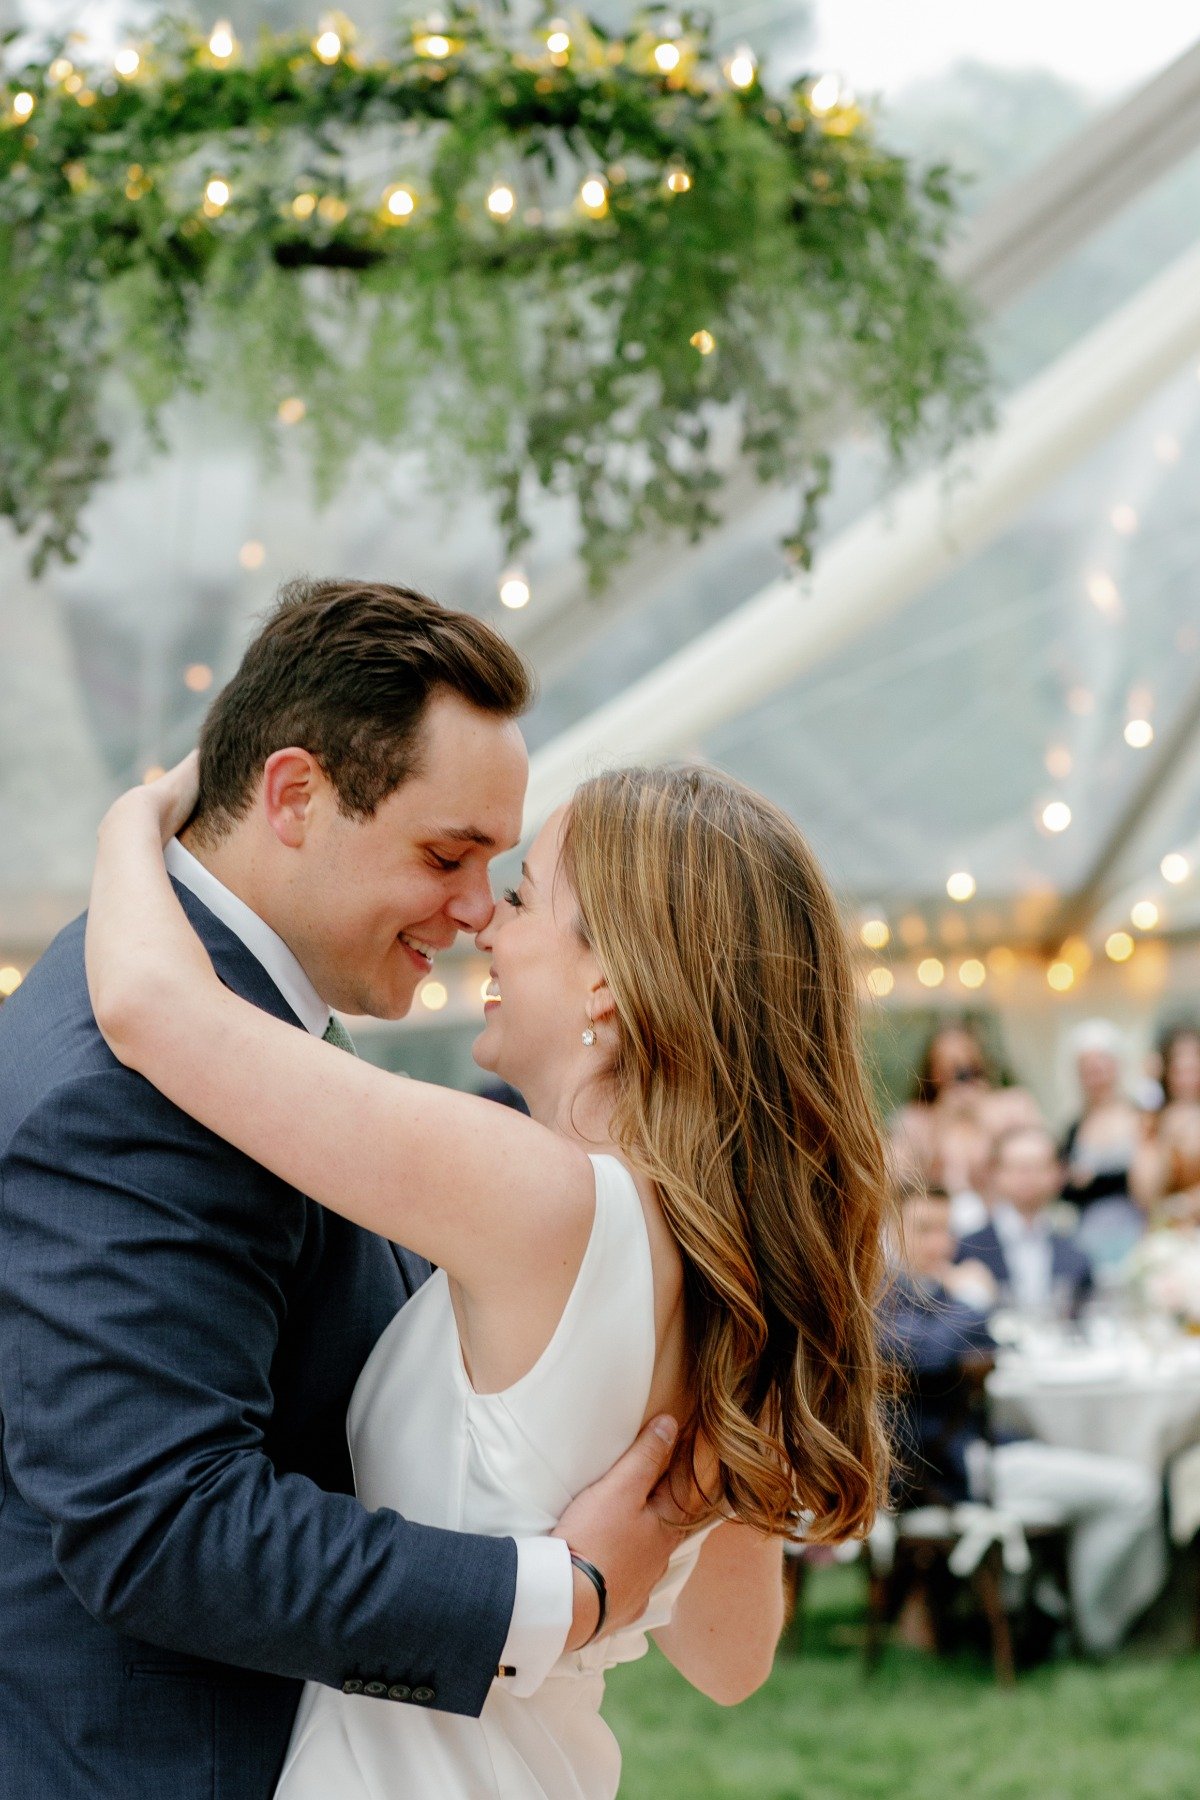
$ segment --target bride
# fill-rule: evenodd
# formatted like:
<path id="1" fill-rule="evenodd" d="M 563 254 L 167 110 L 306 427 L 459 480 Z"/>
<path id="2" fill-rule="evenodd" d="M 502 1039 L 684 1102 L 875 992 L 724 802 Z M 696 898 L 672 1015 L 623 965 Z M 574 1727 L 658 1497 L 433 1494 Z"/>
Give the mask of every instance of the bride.
<path id="1" fill-rule="evenodd" d="M 102 825 L 87 933 L 88 974 L 97 1021 L 114 1053 L 200 1122 L 324 1206 L 429 1258 L 438 1269 L 382 1335 L 356 1386 L 347 1426 L 360 1499 L 432 1525 L 496 1534 L 544 1532 L 657 1413 L 681 1421 L 668 1482 L 689 1525 L 639 1624 L 603 1636 L 603 1575 L 594 1571 L 599 1617 L 594 1642 L 562 1659 L 533 1696 L 513 1697 L 499 1674 L 479 1720 L 308 1684 L 276 1800 L 612 1800 L 620 1754 L 600 1715 L 605 1668 L 644 1653 L 648 1632 L 689 1682 L 723 1704 L 743 1699 L 767 1677 L 781 1624 L 781 1544 L 802 1520 L 809 1541 L 839 1541 L 869 1527 L 887 1460 L 877 1407 L 873 1307 L 879 1276 L 883 1159 L 857 1048 L 852 961 L 831 894 L 803 838 L 783 813 L 733 780 L 706 769 L 628 769 L 590 779 L 544 827 L 477 943 L 492 965 L 475 1060 L 525 1094 L 532 1118 L 474 1097 L 390 1075 L 269 1016 L 222 986 L 173 893 L 161 852 L 195 802 L 194 761 L 117 801 Z"/>

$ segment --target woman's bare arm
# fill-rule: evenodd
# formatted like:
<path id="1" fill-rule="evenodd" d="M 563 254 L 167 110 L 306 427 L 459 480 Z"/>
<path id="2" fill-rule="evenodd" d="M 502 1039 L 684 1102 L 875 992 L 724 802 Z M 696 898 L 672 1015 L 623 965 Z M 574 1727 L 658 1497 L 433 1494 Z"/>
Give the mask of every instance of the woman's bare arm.
<path id="1" fill-rule="evenodd" d="M 669 1624 L 652 1634 L 661 1650 L 693 1686 L 720 1704 L 733 1706 L 757 1690 L 769 1676 L 783 1623 L 782 1542 L 730 1520 L 717 1526 L 705 1540 L 696 1567 L 683 1589 Z"/>
<path id="2" fill-rule="evenodd" d="M 162 845 L 190 810 L 182 770 L 160 784 L 122 796 L 102 823 L 87 931 L 88 980 L 97 1021 L 114 1054 L 201 1123 L 319 1203 L 373 1232 L 401 1242 L 448 1270 L 467 1292 L 494 1291 L 543 1267 L 564 1301 L 585 1250 L 594 1210 L 594 1174 L 583 1150 L 512 1110 L 481 1099 L 387 1074 L 270 1016 L 223 987 L 176 897 L 162 858 Z"/>

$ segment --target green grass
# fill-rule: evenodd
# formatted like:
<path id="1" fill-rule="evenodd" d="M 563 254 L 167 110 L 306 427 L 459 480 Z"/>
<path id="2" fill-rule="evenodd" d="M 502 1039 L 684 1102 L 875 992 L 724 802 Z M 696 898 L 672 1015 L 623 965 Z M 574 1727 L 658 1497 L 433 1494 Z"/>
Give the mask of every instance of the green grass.
<path id="1" fill-rule="evenodd" d="M 1200 1663 L 1196 1655 L 1126 1656 L 1100 1667 L 1062 1661 L 1021 1675 L 1015 1691 L 997 1691 L 986 1663 L 965 1656 L 945 1661 L 890 1647 L 877 1674 L 866 1679 L 857 1642 L 862 1619 L 862 1580 L 856 1569 L 815 1570 L 808 1584 L 802 1649 L 785 1638 L 772 1679 L 739 1709 L 719 1709 L 690 1689 L 658 1653 L 612 1672 L 605 1711 L 625 1750 L 621 1800 L 1111 1800 L 1196 1800 L 1200 1786 Z"/>

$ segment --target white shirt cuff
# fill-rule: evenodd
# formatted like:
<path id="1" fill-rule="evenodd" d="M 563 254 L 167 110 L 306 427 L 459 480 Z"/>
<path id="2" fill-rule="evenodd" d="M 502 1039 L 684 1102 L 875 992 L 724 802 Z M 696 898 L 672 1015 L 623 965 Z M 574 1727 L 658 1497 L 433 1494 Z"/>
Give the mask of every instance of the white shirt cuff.
<path id="1" fill-rule="evenodd" d="M 573 1619 L 574 1589 L 569 1547 L 563 1539 L 548 1537 L 516 1539 L 518 1561 L 513 1614 L 500 1663 L 517 1671 L 503 1682 L 504 1691 L 522 1698 L 535 1692 L 564 1651 Z"/>

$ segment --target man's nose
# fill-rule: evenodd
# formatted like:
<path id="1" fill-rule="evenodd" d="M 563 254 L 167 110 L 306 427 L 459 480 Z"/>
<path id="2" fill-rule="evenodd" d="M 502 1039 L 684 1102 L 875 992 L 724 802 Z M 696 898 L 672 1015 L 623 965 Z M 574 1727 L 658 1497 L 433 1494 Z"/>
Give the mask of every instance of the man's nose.
<path id="1" fill-rule="evenodd" d="M 490 923 L 495 909 L 495 903 L 487 877 L 484 873 L 472 880 L 457 892 L 449 910 L 461 929 L 481 934 Z"/>

